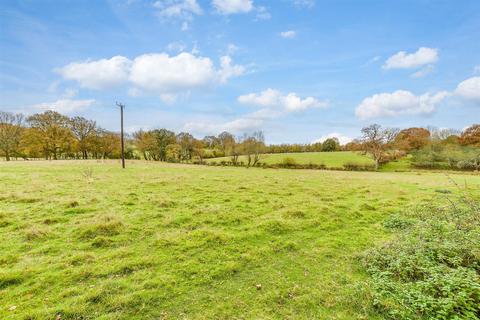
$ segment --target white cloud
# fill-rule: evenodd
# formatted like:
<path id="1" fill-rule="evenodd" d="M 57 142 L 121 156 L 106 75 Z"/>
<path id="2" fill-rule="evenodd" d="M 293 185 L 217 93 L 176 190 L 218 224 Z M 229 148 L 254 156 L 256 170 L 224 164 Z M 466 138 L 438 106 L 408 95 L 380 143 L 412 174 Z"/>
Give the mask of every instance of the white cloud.
<path id="1" fill-rule="evenodd" d="M 193 121 L 187 122 L 184 126 L 183 130 L 197 134 L 217 134 L 221 132 L 226 131 L 238 134 L 246 132 L 249 132 L 260 129 L 264 123 L 264 120 L 253 117 L 246 116 L 226 122 L 220 121 L 216 122 L 208 121 Z"/>
<path id="2" fill-rule="evenodd" d="M 332 138 L 337 138 L 340 144 L 343 145 L 344 145 L 352 141 L 353 139 L 353 138 L 343 135 L 344 134 L 334 132 L 326 135 L 324 135 L 312 142 L 313 143 L 322 143 L 326 140 Z"/>
<path id="3" fill-rule="evenodd" d="M 406 53 L 405 51 L 401 51 L 392 56 L 388 58 L 383 67 L 385 69 L 403 69 L 419 67 L 420 66 L 434 63 L 438 61 L 438 49 L 431 48 L 421 47 L 414 53 Z"/>
<path id="4" fill-rule="evenodd" d="M 191 53 L 183 52 L 175 56 L 170 56 L 165 53 L 159 53 L 145 54 L 137 57 L 132 61 L 124 57 L 117 56 L 110 59 L 73 63 L 59 69 L 59 73 L 66 79 L 77 81 L 82 86 L 97 89 L 104 89 L 128 83 L 134 87 L 129 90 L 129 95 L 138 96 L 143 92 L 156 94 L 160 96 L 168 97 L 167 101 L 172 101 L 172 95 L 198 88 L 227 82 L 230 78 L 238 76 L 245 72 L 245 67 L 232 64 L 232 60 L 228 55 L 220 58 L 220 67 L 216 68 L 210 58 L 198 56 Z"/>
<path id="5" fill-rule="evenodd" d="M 472 77 L 470 78 L 465 80 L 460 83 L 457 87 L 455 91 L 456 94 L 466 99 L 476 100 L 480 100 L 480 77 Z"/>
<path id="6" fill-rule="evenodd" d="M 241 116 L 236 119 L 225 121 L 208 121 L 200 120 L 188 122 L 183 129 L 199 134 L 217 134 L 223 131 L 227 131 L 235 133 L 251 132 L 262 128 L 266 121 L 278 118 L 286 115 L 291 112 L 304 110 L 309 108 L 324 107 L 328 104 L 311 97 L 303 98 L 298 97 L 294 92 L 283 96 L 279 91 L 272 89 L 268 89 L 258 94 L 252 93 L 238 97 L 238 101 L 243 104 L 248 104 L 262 107 L 261 109 Z"/>
<path id="7" fill-rule="evenodd" d="M 37 104 L 32 106 L 33 109 L 44 111 L 49 110 L 56 111 L 62 113 L 71 113 L 77 111 L 83 110 L 95 103 L 94 99 L 81 100 L 65 99 L 61 99 L 54 102 Z"/>
<path id="8" fill-rule="evenodd" d="M 256 18 L 259 20 L 267 20 L 271 18 L 271 14 L 268 11 L 266 7 L 263 6 L 259 6 L 255 8 L 256 14 Z"/>
<path id="9" fill-rule="evenodd" d="M 76 62 L 68 64 L 62 68 L 56 69 L 56 72 L 62 75 L 65 79 L 77 81 L 83 87 L 94 89 L 103 89 L 117 86 L 125 82 L 128 78 L 129 71 L 131 64 L 130 60 L 122 56 L 115 56 L 110 59 L 103 59 L 94 61 Z"/>
<path id="10" fill-rule="evenodd" d="M 229 78 L 239 76 L 245 73 L 245 67 L 240 65 L 232 65 L 232 59 L 228 56 L 222 56 L 220 60 L 221 62 L 221 68 L 218 72 L 220 79 L 221 82 L 223 83 L 227 82 Z"/>
<path id="11" fill-rule="evenodd" d="M 293 0 L 293 3 L 296 7 L 301 8 L 312 8 L 315 4 L 315 0 Z"/>
<path id="12" fill-rule="evenodd" d="M 158 10 L 157 15 L 161 17 L 170 18 L 177 18 L 189 20 L 193 19 L 193 15 L 200 15 L 203 13 L 201 8 L 195 0 L 162 0 L 154 2 L 153 6 Z"/>
<path id="13" fill-rule="evenodd" d="M 417 71 L 410 76 L 413 78 L 421 78 L 426 76 L 433 72 L 434 68 L 432 65 L 428 65 L 423 68 Z"/>
<path id="14" fill-rule="evenodd" d="M 289 31 L 280 32 L 280 36 L 284 38 L 288 38 L 290 39 L 295 37 L 296 35 L 296 31 L 292 30 L 287 30 Z"/>
<path id="15" fill-rule="evenodd" d="M 216 70 L 211 59 L 204 57 L 198 57 L 189 53 L 183 52 L 176 56 L 171 57 L 167 54 L 147 54 L 137 57 L 133 62 L 131 72 L 129 79 L 134 86 L 142 90 L 149 92 L 156 92 L 160 94 L 172 94 L 181 91 L 186 91 L 214 84 L 218 82 L 225 83 L 229 78 L 243 74 L 244 66 L 232 65 L 230 57 L 226 56 L 221 58 L 221 68 Z"/>
<path id="16" fill-rule="evenodd" d="M 433 94 L 434 95 L 428 93 L 418 96 L 415 95 L 408 91 L 400 90 L 391 93 L 380 93 L 364 99 L 356 109 L 356 116 L 363 120 L 373 118 L 406 115 L 429 114 L 435 111 L 436 105 L 449 95 L 449 93 L 444 91 Z"/>
<path id="17" fill-rule="evenodd" d="M 254 9 L 253 0 L 212 0 L 212 4 L 216 11 L 222 14 L 226 15 L 238 13 L 246 13 L 251 11 Z"/>
<path id="18" fill-rule="evenodd" d="M 480 74 L 480 65 L 478 65 L 474 67 L 474 69 L 473 73 L 476 74 Z"/>
<path id="19" fill-rule="evenodd" d="M 302 111 L 311 108 L 323 108 L 328 106 L 328 102 L 319 100 L 312 97 L 301 98 L 295 93 L 289 93 L 285 96 L 279 91 L 270 88 L 260 93 L 252 93 L 244 95 L 238 97 L 238 101 L 243 104 L 247 104 L 269 108 L 275 108 L 283 110 L 287 112 Z"/>
<path id="20" fill-rule="evenodd" d="M 186 47 L 186 45 L 182 42 L 172 42 L 168 44 L 166 48 L 168 51 L 175 52 L 181 52 L 185 51 Z"/>

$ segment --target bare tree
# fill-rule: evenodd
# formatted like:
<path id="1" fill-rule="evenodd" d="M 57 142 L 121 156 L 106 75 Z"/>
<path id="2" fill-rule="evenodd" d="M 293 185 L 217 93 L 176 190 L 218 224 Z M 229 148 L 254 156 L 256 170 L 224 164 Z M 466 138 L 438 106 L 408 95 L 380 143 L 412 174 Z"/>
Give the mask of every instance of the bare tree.
<path id="1" fill-rule="evenodd" d="M 369 126 L 361 129 L 363 146 L 365 152 L 371 155 L 375 162 L 375 167 L 377 171 L 380 164 L 386 160 L 387 156 L 387 150 L 391 147 L 392 143 L 397 135 L 399 130 L 394 128 L 383 128 L 377 124 L 373 124 Z"/>
<path id="2" fill-rule="evenodd" d="M 266 148 L 265 143 L 265 139 L 263 131 L 257 131 L 253 133 L 254 143 L 255 141 L 253 148 L 253 161 L 252 165 L 255 166 L 259 161 L 261 157 L 261 155 L 265 153 Z"/>
<path id="3" fill-rule="evenodd" d="M 0 149 L 4 154 L 7 161 L 10 161 L 11 156 L 18 153 L 18 149 L 20 145 L 20 139 L 21 141 L 23 127 L 22 127 L 24 116 L 21 114 L 15 114 L 7 112 L 0 112 Z"/>

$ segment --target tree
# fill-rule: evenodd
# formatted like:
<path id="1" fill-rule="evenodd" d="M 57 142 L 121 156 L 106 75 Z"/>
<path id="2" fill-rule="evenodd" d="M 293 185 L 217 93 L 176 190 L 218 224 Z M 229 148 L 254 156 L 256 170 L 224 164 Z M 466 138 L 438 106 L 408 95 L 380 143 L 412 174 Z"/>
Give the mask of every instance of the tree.
<path id="1" fill-rule="evenodd" d="M 82 117 L 77 116 L 70 119 L 70 128 L 73 135 L 76 140 L 78 148 L 82 155 L 83 160 L 88 158 L 89 143 L 90 145 L 95 134 L 96 127 L 96 121 L 88 120 Z"/>
<path id="2" fill-rule="evenodd" d="M 230 155 L 228 151 L 232 149 L 232 145 L 236 143 L 235 141 L 235 137 L 231 134 L 228 132 L 224 131 L 218 135 L 218 141 L 220 148 L 224 154 L 225 156 Z"/>
<path id="3" fill-rule="evenodd" d="M 166 148 L 166 157 L 167 161 L 172 162 L 176 162 L 180 160 L 181 160 L 181 146 L 178 144 L 169 144 Z"/>
<path id="4" fill-rule="evenodd" d="M 176 142 L 176 140 L 175 133 L 166 129 L 157 129 L 152 132 L 154 136 L 159 160 L 162 161 L 167 161 L 167 151 L 166 149 L 168 145 L 177 143 Z"/>
<path id="5" fill-rule="evenodd" d="M 462 145 L 468 145 L 473 146 L 480 147 L 480 124 L 475 124 L 471 126 L 464 130 L 460 137 L 460 141 Z"/>
<path id="6" fill-rule="evenodd" d="M 430 131 L 424 128 L 417 128 L 413 127 L 413 128 L 404 129 L 399 132 L 395 139 L 395 144 L 401 151 L 409 152 L 420 149 L 427 145 L 430 141 Z"/>
<path id="7" fill-rule="evenodd" d="M 181 132 L 176 136 L 177 143 L 181 148 L 181 160 L 186 161 L 190 160 L 192 157 L 194 145 L 195 138 L 190 134 L 186 132 Z"/>
<path id="8" fill-rule="evenodd" d="M 199 159 L 200 163 L 203 163 L 206 152 L 205 145 L 203 140 L 194 140 L 193 145 L 193 154 L 197 156 Z"/>
<path id="9" fill-rule="evenodd" d="M 340 144 L 338 139 L 336 138 L 328 138 L 322 143 L 321 150 L 323 152 L 329 152 L 338 151 L 340 148 Z"/>
<path id="10" fill-rule="evenodd" d="M 362 139 L 364 151 L 372 156 L 372 157 L 375 162 L 375 167 L 377 171 L 380 164 L 386 161 L 388 157 L 387 151 L 391 146 L 395 138 L 398 133 L 398 129 L 388 128 L 383 128 L 377 124 L 373 124 L 369 126 L 362 128 Z"/>
<path id="11" fill-rule="evenodd" d="M 120 147 L 121 139 L 120 134 L 112 132 L 105 130 L 98 130 L 96 138 L 97 153 L 104 159 L 112 157 L 119 158 L 121 151 Z"/>
<path id="12" fill-rule="evenodd" d="M 37 131 L 38 135 L 37 136 L 42 140 L 45 158 L 48 159 L 52 157 L 56 160 L 61 154 L 69 149 L 72 144 L 73 135 L 69 127 L 69 118 L 54 111 L 47 111 L 40 114 L 35 114 L 27 118 L 27 121 L 33 129 Z"/>
<path id="13" fill-rule="evenodd" d="M 18 155 L 21 140 L 22 136 L 23 127 L 22 127 L 24 116 L 21 114 L 16 114 L 5 112 L 0 112 L 0 149 L 4 155 L 6 159 L 6 161 L 10 161 L 10 157 L 13 155 Z"/>
<path id="14" fill-rule="evenodd" d="M 156 141 L 154 136 L 151 131 L 146 131 L 140 130 L 133 133 L 134 144 L 137 148 L 142 154 L 145 160 L 152 160 L 150 159 L 157 160 L 155 157 L 154 152 L 151 152 L 155 149 L 156 145 Z"/>

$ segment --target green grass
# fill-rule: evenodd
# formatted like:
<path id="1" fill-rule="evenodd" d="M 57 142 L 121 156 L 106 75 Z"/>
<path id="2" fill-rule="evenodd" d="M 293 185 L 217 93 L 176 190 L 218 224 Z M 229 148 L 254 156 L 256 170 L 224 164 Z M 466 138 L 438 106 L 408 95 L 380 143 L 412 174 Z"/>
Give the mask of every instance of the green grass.
<path id="1" fill-rule="evenodd" d="M 366 276 L 356 256 L 368 248 L 385 240 L 388 236 L 381 224 L 389 215 L 413 204 L 429 200 L 440 191 L 456 189 L 444 174 L 431 173 L 349 172 L 193 166 L 128 161 L 126 170 L 120 170 L 118 162 L 39 162 L 0 163 L 0 319 L 55 319 L 58 314 L 64 319 L 376 319 L 375 315 L 367 313 L 366 301 L 355 288 Z M 455 180 L 472 188 L 480 188 L 480 176 L 455 174 Z"/>
<path id="2" fill-rule="evenodd" d="M 367 156 L 357 152 L 350 152 L 316 152 L 294 153 L 266 154 L 261 156 L 260 162 L 270 164 L 280 164 L 287 157 L 295 160 L 297 164 L 323 164 L 329 168 L 342 168 L 345 163 L 355 163 L 361 165 L 370 164 L 374 164 L 373 160 Z M 209 162 L 213 161 L 217 162 L 224 161 L 231 161 L 231 157 L 218 158 L 208 159 Z M 238 160 L 246 162 L 246 156 L 240 156 Z"/>

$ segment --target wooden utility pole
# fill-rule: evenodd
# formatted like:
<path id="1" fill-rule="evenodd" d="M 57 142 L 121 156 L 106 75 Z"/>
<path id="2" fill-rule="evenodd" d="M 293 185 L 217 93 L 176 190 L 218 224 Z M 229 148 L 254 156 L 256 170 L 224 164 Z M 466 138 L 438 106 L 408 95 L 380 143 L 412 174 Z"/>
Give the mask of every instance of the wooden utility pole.
<path id="1" fill-rule="evenodd" d="M 116 102 L 117 106 L 120 108 L 121 118 L 121 150 L 122 164 L 122 168 L 125 168 L 125 164 L 124 145 L 124 116 L 123 116 L 125 105 L 122 105 L 124 104 Z"/>

